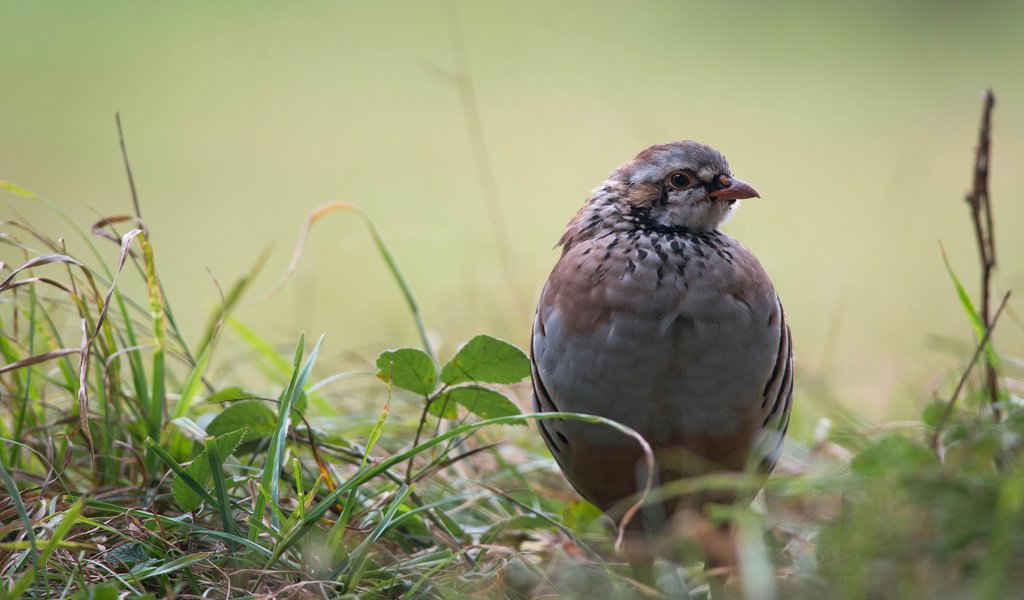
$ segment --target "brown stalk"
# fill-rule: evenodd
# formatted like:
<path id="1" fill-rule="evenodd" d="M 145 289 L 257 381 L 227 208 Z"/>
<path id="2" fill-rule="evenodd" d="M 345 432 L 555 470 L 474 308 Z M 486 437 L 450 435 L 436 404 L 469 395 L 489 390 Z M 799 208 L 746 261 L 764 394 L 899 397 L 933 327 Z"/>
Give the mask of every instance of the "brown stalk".
<path id="1" fill-rule="evenodd" d="M 990 160 L 991 124 L 991 115 L 995 101 L 993 92 L 988 88 L 983 95 L 983 110 L 974 165 L 972 189 L 965 198 L 969 205 L 981 262 L 981 301 L 979 309 L 982 325 L 990 330 L 993 322 L 990 316 L 991 275 L 996 263 L 993 222 L 988 185 Z M 999 387 L 996 367 L 991 360 L 987 360 L 984 375 L 984 387 L 993 407 L 995 418 L 999 420 L 1002 412 L 995 407 L 999 396 Z"/>
<path id="2" fill-rule="evenodd" d="M 463 37 L 457 6 L 451 0 L 448 4 L 448 18 L 449 38 L 456 67 L 454 72 L 446 73 L 458 91 L 464 120 L 476 165 L 476 171 L 484 202 L 504 274 L 514 291 L 513 296 L 521 312 L 530 311 L 518 279 L 512 248 L 513 244 L 501 202 L 497 181 L 486 138 L 474 83 L 470 73 L 468 55 Z"/>
<path id="3" fill-rule="evenodd" d="M 121 120 L 119 112 L 115 112 L 115 117 L 120 147 L 129 185 L 135 216 L 138 222 L 139 228 L 146 232 L 146 229 L 142 222 L 140 205 L 134 179 L 128 158 Z"/>

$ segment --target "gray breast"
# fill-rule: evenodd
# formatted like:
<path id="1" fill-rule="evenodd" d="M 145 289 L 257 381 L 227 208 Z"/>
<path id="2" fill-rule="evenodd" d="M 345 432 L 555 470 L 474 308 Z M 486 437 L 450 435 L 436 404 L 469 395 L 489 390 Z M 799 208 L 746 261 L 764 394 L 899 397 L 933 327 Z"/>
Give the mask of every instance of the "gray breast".
<path id="1" fill-rule="evenodd" d="M 596 237 L 569 248 L 551 274 L 538 311 L 532 348 L 539 376 L 557 409 L 603 415 L 631 426 L 656 444 L 690 434 L 712 431 L 731 436 L 741 424 L 736 413 L 762 404 L 764 388 L 776 361 L 780 339 L 778 321 L 770 323 L 780 309 L 773 287 L 756 258 L 744 246 L 718 231 L 688 236 L 637 231 Z M 564 436 L 594 430 L 566 424 Z"/>

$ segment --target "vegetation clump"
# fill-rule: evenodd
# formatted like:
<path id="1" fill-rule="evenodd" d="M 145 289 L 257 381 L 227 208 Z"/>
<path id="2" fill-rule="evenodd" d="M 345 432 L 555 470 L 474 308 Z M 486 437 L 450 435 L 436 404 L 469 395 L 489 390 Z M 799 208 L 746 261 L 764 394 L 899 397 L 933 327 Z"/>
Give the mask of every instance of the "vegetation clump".
<path id="1" fill-rule="evenodd" d="M 525 414 L 529 360 L 515 345 L 485 334 L 473 337 L 441 363 L 407 282 L 379 232 L 354 206 L 334 203 L 314 212 L 306 229 L 327 212 L 353 212 L 365 220 L 376 250 L 400 287 L 420 334 L 421 348 L 384 349 L 371 364 L 324 364 L 322 338 L 310 345 L 302 334 L 287 355 L 233 316 L 260 264 L 229 287 L 196 343 L 184 339 L 159 277 L 158 257 L 135 200 L 135 217 L 101 220 L 72 243 L 13 220 L 0 223 L 5 258 L 0 273 L 0 598 L 145 598 L 256 597 L 313 598 L 602 597 L 615 595 L 709 597 L 699 525 L 681 535 L 673 560 L 659 564 L 659 591 L 634 580 L 613 549 L 615 536 L 595 508 L 577 498 L 558 474 L 542 442 L 525 425 L 532 419 L 556 417 L 605 421 L 586 416 Z M 791 439 L 779 470 L 752 506 L 713 507 L 705 517 L 712 527 L 731 522 L 738 564 L 728 577 L 749 598 L 1003 598 L 1024 584 L 1024 408 L 1017 394 L 1019 361 L 999 353 L 990 338 L 1008 302 L 990 299 L 995 255 L 987 183 L 991 98 L 988 94 L 969 205 L 982 257 L 982 300 L 977 304 L 950 268 L 949 275 L 977 341 L 937 389 L 920 393 L 921 417 L 909 422 L 870 424 L 828 399 L 827 387 L 810 373 L 800 373 L 797 411 L 824 413 L 813 439 Z M 47 201 L 15 184 L 0 182 L 5 191 L 31 203 Z M 112 264 L 95 242 L 115 241 L 119 252 Z M 139 296 L 123 291 L 125 277 L 145 283 Z M 723 485 L 711 478 L 687 485 Z"/>

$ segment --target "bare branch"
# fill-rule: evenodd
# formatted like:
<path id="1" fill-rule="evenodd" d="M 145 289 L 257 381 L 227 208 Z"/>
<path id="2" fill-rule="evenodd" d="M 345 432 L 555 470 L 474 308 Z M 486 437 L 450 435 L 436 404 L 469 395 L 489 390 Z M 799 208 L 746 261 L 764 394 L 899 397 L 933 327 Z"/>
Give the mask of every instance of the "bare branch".
<path id="1" fill-rule="evenodd" d="M 984 91 L 983 98 L 984 103 L 974 166 L 972 189 L 965 199 L 970 207 L 981 263 L 981 300 L 979 310 L 983 326 L 990 330 L 991 324 L 991 276 L 996 264 L 993 223 L 988 184 L 990 160 L 991 124 L 991 115 L 995 101 L 993 92 L 989 89 Z M 986 361 L 985 376 L 985 389 L 992 405 L 996 405 L 999 395 L 999 387 L 996 366 L 991 359 Z M 996 407 L 994 411 L 997 421 L 1001 414 Z"/>

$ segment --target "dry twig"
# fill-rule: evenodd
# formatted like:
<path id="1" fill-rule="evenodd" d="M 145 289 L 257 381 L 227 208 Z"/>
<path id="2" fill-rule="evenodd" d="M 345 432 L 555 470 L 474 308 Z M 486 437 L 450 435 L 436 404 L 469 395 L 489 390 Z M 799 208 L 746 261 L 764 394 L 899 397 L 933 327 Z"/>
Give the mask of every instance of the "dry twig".
<path id="1" fill-rule="evenodd" d="M 988 186 L 990 143 L 991 113 L 995 102 L 993 92 L 988 88 L 983 95 L 984 104 L 974 167 L 972 189 L 965 198 L 970 207 L 981 263 L 981 300 L 979 310 L 983 328 L 990 329 L 992 325 L 990 301 L 991 276 L 996 263 L 993 223 Z M 996 367 L 991 360 L 987 360 L 985 371 L 985 390 L 993 407 L 997 403 L 999 394 Z M 994 408 L 994 414 L 998 420 L 1001 414 L 998 408 Z"/>

